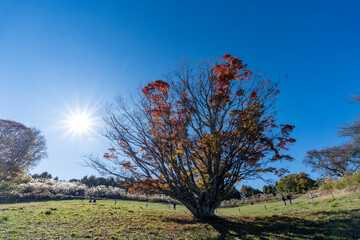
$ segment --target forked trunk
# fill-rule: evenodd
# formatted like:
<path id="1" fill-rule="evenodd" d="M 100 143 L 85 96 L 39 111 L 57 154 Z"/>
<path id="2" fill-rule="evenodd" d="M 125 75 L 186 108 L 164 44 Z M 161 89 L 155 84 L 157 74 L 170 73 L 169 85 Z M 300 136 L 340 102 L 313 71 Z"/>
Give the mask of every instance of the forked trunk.
<path id="1" fill-rule="evenodd" d="M 202 201 L 198 199 L 196 199 L 195 204 L 191 204 L 188 202 L 184 202 L 183 200 L 183 203 L 189 210 L 194 216 L 195 218 L 199 219 L 203 219 L 210 218 L 215 216 L 215 212 L 216 206 L 213 205 L 215 204 L 210 204 L 211 201 L 208 201 L 208 199 L 203 199 Z"/>
<path id="2" fill-rule="evenodd" d="M 199 219 L 203 219 L 210 218 L 215 216 L 214 211 L 215 213 L 215 209 L 213 209 L 209 207 L 205 206 L 200 206 L 202 207 L 197 208 L 195 212 L 192 211 L 192 213 L 195 217 Z"/>

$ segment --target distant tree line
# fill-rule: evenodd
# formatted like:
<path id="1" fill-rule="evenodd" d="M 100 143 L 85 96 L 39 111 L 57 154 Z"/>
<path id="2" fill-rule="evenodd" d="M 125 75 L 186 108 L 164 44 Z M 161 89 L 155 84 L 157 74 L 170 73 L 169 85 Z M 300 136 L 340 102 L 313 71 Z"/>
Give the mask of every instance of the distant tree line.
<path id="1" fill-rule="evenodd" d="M 50 179 L 59 180 L 58 177 L 53 178 L 51 174 L 46 171 L 40 174 L 34 174 L 30 175 L 32 176 L 32 178 L 36 179 L 41 178 L 46 179 Z"/>
<path id="2" fill-rule="evenodd" d="M 84 176 L 83 178 L 79 179 L 77 179 L 73 178 L 68 181 L 71 182 L 79 182 L 88 186 L 89 187 L 93 187 L 97 186 L 102 185 L 106 186 L 119 187 L 119 185 L 116 180 L 112 177 L 105 178 L 103 177 L 97 177 L 93 175 L 89 176 Z"/>
<path id="3" fill-rule="evenodd" d="M 270 184 L 268 185 L 264 185 L 263 187 L 263 191 L 260 191 L 260 190 L 247 185 L 243 185 L 238 191 L 234 186 L 231 190 L 225 197 L 224 200 L 237 199 L 243 199 L 255 196 L 261 194 L 273 194 L 275 197 L 276 193 L 276 190 L 275 185 Z"/>

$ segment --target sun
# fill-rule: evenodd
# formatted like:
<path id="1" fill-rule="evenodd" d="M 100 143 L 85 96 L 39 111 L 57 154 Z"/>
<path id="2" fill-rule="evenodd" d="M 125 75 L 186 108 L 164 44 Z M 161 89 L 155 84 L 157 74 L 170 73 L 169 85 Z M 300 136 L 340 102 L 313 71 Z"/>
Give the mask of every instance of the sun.
<path id="1" fill-rule="evenodd" d="M 58 131 L 62 132 L 58 136 L 64 139 L 68 139 L 72 141 L 77 140 L 82 143 L 92 141 L 99 135 L 102 121 L 101 115 L 99 111 L 99 104 L 96 102 L 91 102 L 90 99 L 87 103 L 79 104 L 76 100 L 71 104 L 65 101 L 63 109 L 55 109 L 57 113 L 53 121 L 52 129 Z"/>
<path id="2" fill-rule="evenodd" d="M 68 111 L 65 113 L 63 113 L 63 117 L 60 124 L 60 127 L 65 130 L 64 135 L 69 135 L 73 137 L 79 137 L 81 140 L 83 136 L 88 136 L 88 137 L 96 133 L 96 128 L 99 124 L 99 120 L 96 116 L 95 111 L 93 110 L 89 110 L 86 108 L 81 109 L 79 108 L 74 109 L 68 108 Z"/>
<path id="3" fill-rule="evenodd" d="M 91 115 L 90 117 L 89 114 L 85 113 L 74 113 L 70 115 L 67 121 L 68 123 L 69 130 L 74 133 L 81 133 L 79 134 L 88 133 L 91 129 L 93 124 L 92 123 Z"/>

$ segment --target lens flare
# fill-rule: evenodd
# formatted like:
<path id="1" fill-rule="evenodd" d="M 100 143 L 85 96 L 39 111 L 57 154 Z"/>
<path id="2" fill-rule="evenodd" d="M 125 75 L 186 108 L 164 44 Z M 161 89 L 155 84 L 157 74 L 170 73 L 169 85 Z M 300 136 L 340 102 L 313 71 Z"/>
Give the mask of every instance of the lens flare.
<path id="1" fill-rule="evenodd" d="M 76 114 L 69 115 L 69 117 L 67 121 L 67 124 L 71 132 L 83 134 L 84 133 L 88 133 L 92 126 L 93 125 L 92 122 L 91 116 L 90 116 L 86 113 L 74 113 Z"/>
<path id="2" fill-rule="evenodd" d="M 82 107 L 84 108 L 78 107 L 72 108 L 68 107 L 66 112 L 61 113 L 62 117 L 56 122 L 58 123 L 57 127 L 64 130 L 62 137 L 66 137 L 70 136 L 73 138 L 77 138 L 80 140 L 84 140 L 84 137 L 88 139 L 92 136 L 97 135 L 97 127 L 99 127 L 99 118 L 96 113 L 95 109 L 90 109 L 87 107 Z"/>

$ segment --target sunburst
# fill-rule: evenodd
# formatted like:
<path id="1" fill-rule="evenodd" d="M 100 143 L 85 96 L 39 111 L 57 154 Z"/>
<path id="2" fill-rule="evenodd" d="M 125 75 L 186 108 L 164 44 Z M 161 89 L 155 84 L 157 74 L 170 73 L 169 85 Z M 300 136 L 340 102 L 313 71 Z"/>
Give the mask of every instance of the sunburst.
<path id="1" fill-rule="evenodd" d="M 63 117 L 60 124 L 60 128 L 65 130 L 64 134 L 68 136 L 77 137 L 81 139 L 84 136 L 89 136 L 96 133 L 96 128 L 99 123 L 99 117 L 96 117 L 95 111 L 87 108 L 86 107 L 82 109 L 78 107 L 74 109 L 69 107 L 66 113 L 62 113 Z"/>

